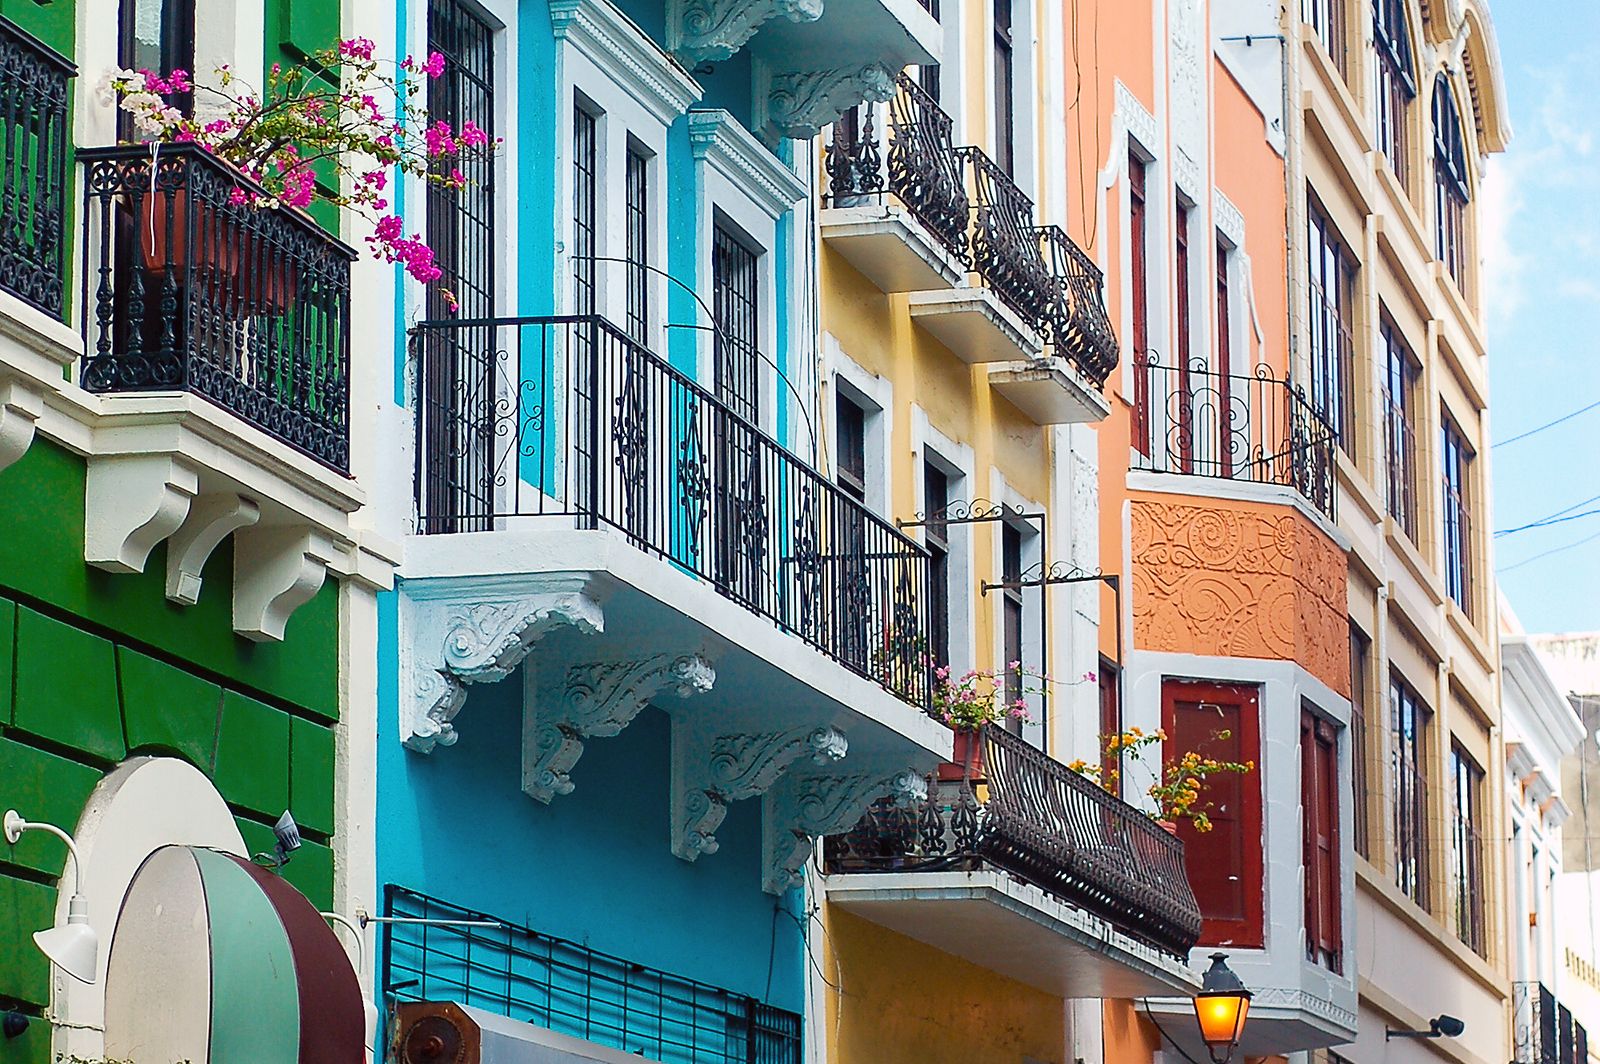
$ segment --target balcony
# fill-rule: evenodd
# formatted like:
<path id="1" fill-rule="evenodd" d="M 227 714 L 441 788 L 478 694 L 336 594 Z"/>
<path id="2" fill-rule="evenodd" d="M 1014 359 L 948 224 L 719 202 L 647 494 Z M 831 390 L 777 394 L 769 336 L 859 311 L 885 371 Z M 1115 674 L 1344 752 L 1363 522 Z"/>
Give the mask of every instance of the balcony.
<path id="1" fill-rule="evenodd" d="M 1575 1021 L 1570 1009 L 1557 1001 L 1554 995 L 1543 983 L 1530 981 L 1514 982 L 1512 995 L 1514 1048 L 1513 1064 L 1585 1064 L 1589 1060 L 1586 1029 Z"/>
<path id="2" fill-rule="evenodd" d="M 1182 366 L 1164 365 L 1156 352 L 1145 352 L 1134 366 L 1134 455 L 1131 468 L 1137 471 L 1190 476 L 1240 484 L 1288 489 L 1311 510 L 1329 522 L 1334 521 L 1337 433 L 1297 385 L 1276 377 L 1270 368 L 1262 365 L 1250 376 L 1216 372 L 1201 358 Z"/>
<path id="3" fill-rule="evenodd" d="M 503 680 L 538 642 L 537 668 L 526 670 L 524 791 L 544 803 L 573 791 L 572 769 L 589 739 L 617 734 L 653 698 L 673 715 L 673 850 L 687 861 L 715 851 L 714 830 L 732 799 L 763 796 L 776 842 L 765 886 L 784 890 L 809 852 L 809 838 L 845 829 L 883 793 L 921 794 L 920 774 L 950 753 L 949 733 L 926 716 L 927 555 L 916 543 L 858 503 L 676 368 L 597 316 L 427 322 L 412 333 L 419 397 L 416 445 L 417 523 L 402 608 L 413 660 L 403 663 L 402 736 L 420 753 L 451 744 L 469 684 Z M 835 799 L 826 810 L 814 801 L 825 791 Z"/>
<path id="4" fill-rule="evenodd" d="M 0 271 L 0 288 L 52 318 L 61 319 L 64 307 L 66 240 L 67 180 L 71 144 L 67 128 L 70 79 L 76 75 L 75 67 L 4 18 L 0 18 L 0 143 Z"/>
<path id="5" fill-rule="evenodd" d="M 356 254 L 297 211 L 260 209 L 238 201 L 236 190 L 265 197 L 264 191 L 215 158 L 193 146 L 172 145 L 155 152 L 143 145 L 80 150 L 85 167 L 84 236 L 85 325 L 88 345 L 80 380 L 87 391 L 104 394 L 187 392 L 199 396 L 334 470 L 347 471 L 349 450 L 348 402 L 350 265 Z"/>
<path id="6" fill-rule="evenodd" d="M 1128 997 L 1193 992 L 1196 978 L 1186 969 L 1187 953 L 1199 937 L 1202 917 L 1184 871 L 1182 843 L 1138 811 L 1004 729 L 990 725 L 983 734 L 983 771 L 951 780 L 930 779 L 928 799 L 913 804 L 879 802 L 847 833 L 828 841 L 825 864 L 829 901 L 882 926 L 1049 992 L 1068 997 Z"/>

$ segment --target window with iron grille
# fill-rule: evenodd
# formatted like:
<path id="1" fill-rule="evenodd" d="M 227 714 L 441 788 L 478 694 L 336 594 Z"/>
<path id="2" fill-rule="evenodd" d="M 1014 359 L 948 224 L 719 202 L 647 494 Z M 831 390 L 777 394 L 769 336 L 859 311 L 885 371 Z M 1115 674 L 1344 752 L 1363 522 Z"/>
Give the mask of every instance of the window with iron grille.
<path id="1" fill-rule="evenodd" d="M 193 72 L 195 68 L 194 55 L 196 0 L 122 0 L 119 10 L 119 66 L 126 70 L 150 70 L 165 74 L 177 69 Z M 134 126 L 131 114 L 119 108 L 117 112 L 118 138 L 124 141 L 146 141 L 150 137 Z M 185 115 L 193 114 L 193 92 L 170 95 L 169 102 Z"/>
<path id="2" fill-rule="evenodd" d="M 1432 106 L 1434 147 L 1436 254 L 1462 289 L 1466 287 L 1467 242 L 1466 223 L 1470 191 L 1462 125 L 1454 94 L 1445 76 L 1441 74 L 1435 81 Z"/>
<path id="3" fill-rule="evenodd" d="M 852 498 L 864 503 L 866 499 L 866 413 L 861 406 L 843 394 L 836 394 L 836 457 L 835 480 Z"/>
<path id="4" fill-rule="evenodd" d="M 1428 724 L 1428 712 L 1417 693 L 1397 673 L 1391 676 L 1389 694 L 1391 723 L 1390 790 L 1393 795 L 1396 885 L 1408 896 L 1425 909 L 1429 908 L 1428 878 L 1427 785 L 1425 770 L 1425 730 Z"/>
<path id="5" fill-rule="evenodd" d="M 581 315 L 595 313 L 597 301 L 596 289 L 598 242 L 598 117 L 580 104 L 575 104 L 572 115 L 573 129 L 572 152 L 573 174 L 573 228 L 574 313 Z"/>
<path id="6" fill-rule="evenodd" d="M 479 921 L 491 926 L 385 923 L 382 976 L 384 997 L 397 1001 L 454 1001 L 583 1040 L 668 1064 L 800 1064 L 802 1017 L 752 997 L 655 969 L 391 884 L 385 888 L 385 916 L 404 920 Z"/>
<path id="7" fill-rule="evenodd" d="M 1388 512 L 1412 541 L 1417 542 L 1419 500 L 1417 488 L 1418 455 L 1414 427 L 1415 393 L 1420 367 L 1394 324 L 1386 319 L 1379 330 L 1385 358 L 1384 398 Z"/>
<path id="8" fill-rule="evenodd" d="M 1313 30 L 1342 76 L 1348 78 L 1347 17 L 1345 0 L 1302 0 L 1302 19 Z"/>
<path id="9" fill-rule="evenodd" d="M 1015 47 L 1013 39 L 1013 0 L 994 0 L 993 7 L 994 42 L 995 160 L 1007 175 L 1015 175 Z"/>
<path id="10" fill-rule="evenodd" d="M 1354 261 L 1326 215 L 1308 190 L 1307 296 L 1312 375 L 1311 400 L 1335 430 L 1346 453 L 1355 455 L 1354 407 L 1351 383 L 1354 379 L 1352 307 L 1355 283 Z"/>
<path id="11" fill-rule="evenodd" d="M 1120 797 L 1122 792 L 1121 783 L 1122 758 L 1120 754 L 1106 750 L 1105 741 L 1107 737 L 1120 734 L 1123 730 L 1120 697 L 1120 670 L 1114 662 L 1102 655 L 1099 660 L 1097 677 L 1099 698 L 1099 726 L 1102 753 L 1101 758 L 1102 781 L 1109 783 L 1109 790 Z"/>
<path id="12" fill-rule="evenodd" d="M 1472 540 L 1470 518 L 1470 477 L 1474 454 L 1458 427 L 1448 414 L 1443 413 L 1441 430 L 1442 504 L 1444 573 L 1447 592 L 1469 618 L 1473 616 L 1473 593 Z"/>
<path id="13" fill-rule="evenodd" d="M 1017 586 L 1022 576 L 1023 530 L 1007 521 L 1001 524 L 1002 568 L 1001 580 L 1006 586 L 1001 590 L 1005 676 L 1004 697 L 1008 707 L 1024 698 L 1021 665 L 1024 655 L 1025 603 L 1022 589 Z M 1007 727 L 1014 732 L 1021 733 L 1021 721 L 1007 717 Z M 1012 663 L 1020 663 L 1014 669 Z"/>
<path id="14" fill-rule="evenodd" d="M 1483 850 L 1479 824 L 1483 771 L 1459 745 L 1453 744 L 1451 754 L 1452 818 L 1451 879 L 1456 933 L 1463 943 L 1480 955 L 1486 954 L 1485 913 L 1483 894 Z"/>
<path id="15" fill-rule="evenodd" d="M 1353 844 L 1357 853 L 1366 858 L 1371 858 L 1368 819 L 1370 813 L 1368 775 L 1371 753 L 1368 743 L 1367 706 L 1370 677 L 1370 640 L 1352 623 L 1350 629 L 1351 707 L 1350 736 L 1352 771 L 1353 809 Z"/>
<path id="16" fill-rule="evenodd" d="M 1342 970 L 1342 922 L 1339 855 L 1339 811 L 1337 729 L 1333 723 L 1308 709 L 1302 709 L 1301 738 L 1301 758 L 1303 865 L 1306 888 L 1304 922 L 1308 959 L 1338 973 Z"/>
<path id="17" fill-rule="evenodd" d="M 421 445 L 427 455 L 425 482 L 419 487 L 426 507 L 428 532 L 484 531 L 495 508 L 495 438 L 493 432 L 498 374 L 492 330 L 473 328 L 431 335 L 420 366 Z M 431 184 L 427 193 L 426 234 L 442 278 L 427 289 L 427 314 L 436 320 L 455 313 L 465 320 L 494 316 L 497 246 L 493 233 L 496 189 L 492 159 L 460 163 L 468 169 L 466 187 L 453 191 Z M 446 58 L 443 75 L 429 80 L 427 88 L 429 114 L 459 130 L 469 120 L 490 133 L 496 129 L 493 71 L 496 31 L 462 0 L 430 0 L 428 11 L 428 46 Z M 450 308 L 442 296 L 447 290 L 455 296 L 458 306 Z"/>
<path id="18" fill-rule="evenodd" d="M 929 554 L 929 577 L 930 591 L 929 614 L 929 653 L 933 667 L 950 665 L 950 546 L 945 514 L 949 504 L 949 476 L 932 463 L 925 461 L 923 470 L 924 486 L 924 544 Z"/>
<path id="19" fill-rule="evenodd" d="M 1151 452 L 1152 418 L 1150 408 L 1149 341 L 1147 241 L 1146 164 L 1130 147 L 1128 162 L 1131 305 L 1132 323 L 1134 409 L 1132 430 L 1134 447 L 1147 457 Z"/>
<path id="20" fill-rule="evenodd" d="M 1407 128 L 1409 106 L 1417 93 L 1405 0 L 1373 0 L 1374 46 L 1376 52 L 1375 71 L 1375 126 L 1377 143 L 1402 187 L 1409 187 L 1410 166 L 1409 149 L 1410 140 Z"/>
<path id="21" fill-rule="evenodd" d="M 649 212 L 649 157 L 645 150 L 630 141 L 626 154 L 625 190 L 626 194 L 626 256 L 628 263 L 626 320 L 628 334 L 641 344 L 648 344 L 650 317 L 650 254 L 648 224 Z"/>
<path id="22" fill-rule="evenodd" d="M 758 256 L 722 225 L 716 225 L 713 237 L 713 309 L 718 329 L 715 365 L 715 389 L 717 396 L 735 412 L 754 424 L 759 424 L 759 335 Z"/>

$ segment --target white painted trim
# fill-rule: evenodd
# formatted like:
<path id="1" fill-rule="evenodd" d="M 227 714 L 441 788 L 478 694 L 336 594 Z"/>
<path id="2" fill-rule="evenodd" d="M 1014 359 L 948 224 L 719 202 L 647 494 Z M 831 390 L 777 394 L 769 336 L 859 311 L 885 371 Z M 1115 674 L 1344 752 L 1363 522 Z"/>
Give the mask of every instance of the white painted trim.
<path id="1" fill-rule="evenodd" d="M 667 126 L 703 96 L 703 89 L 682 66 L 621 11 L 606 0 L 549 0 L 552 30 L 558 44 L 586 58 L 594 67 L 605 70 L 623 94 L 649 111 L 656 121 Z"/>
<path id="2" fill-rule="evenodd" d="M 894 392 L 892 382 L 863 368 L 846 354 L 837 338 L 832 333 L 824 333 L 822 348 L 825 360 L 824 372 L 835 387 L 866 410 L 866 457 L 867 506 L 886 520 L 894 520 L 891 512 L 893 464 L 889 457 L 894 429 Z M 837 463 L 837 425 L 833 424 L 831 459 Z M 834 421 L 831 405 L 828 409 L 830 424 Z"/>
<path id="3" fill-rule="evenodd" d="M 934 426 L 921 406 L 913 404 L 911 410 L 913 493 L 916 513 L 926 513 L 922 470 L 924 462 L 930 461 L 951 475 L 951 502 L 971 501 L 979 487 L 976 475 L 975 453 L 970 445 L 958 442 Z M 950 550 L 950 650 L 952 671 L 958 673 L 975 666 L 977 590 L 972 524 L 949 526 L 947 533 Z M 916 538 L 922 542 L 926 529 L 920 529 Z"/>
<path id="4" fill-rule="evenodd" d="M 694 110 L 689 114 L 689 137 L 695 158 L 707 161 L 732 184 L 741 189 L 750 202 L 774 221 L 807 196 L 807 188 L 804 181 L 780 161 L 726 110 Z"/>

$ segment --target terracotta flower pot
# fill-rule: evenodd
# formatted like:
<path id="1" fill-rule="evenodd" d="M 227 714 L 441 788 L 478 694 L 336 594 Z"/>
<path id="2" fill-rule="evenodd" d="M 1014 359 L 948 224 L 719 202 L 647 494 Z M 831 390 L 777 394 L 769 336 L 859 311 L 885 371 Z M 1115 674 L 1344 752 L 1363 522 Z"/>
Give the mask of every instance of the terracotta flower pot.
<path id="1" fill-rule="evenodd" d="M 248 232 L 222 211 L 205 203 L 198 206 L 192 260 L 188 243 L 188 190 L 180 188 L 169 194 L 152 191 L 142 195 L 138 223 L 140 247 L 147 271 L 160 277 L 169 265 L 180 271 L 187 267 L 204 274 L 204 280 L 220 300 L 232 299 L 248 313 L 283 314 L 293 302 L 298 285 L 299 271 L 293 262 L 274 254 L 259 234 Z M 238 210 L 265 210 L 244 206 Z M 171 241 L 169 246 L 169 203 Z"/>
<path id="2" fill-rule="evenodd" d="M 941 781 L 958 781 L 966 778 L 977 780 L 984 778 L 985 773 L 983 732 L 981 728 L 967 728 L 957 727 L 954 731 L 953 762 L 940 766 L 939 777 Z"/>
<path id="3" fill-rule="evenodd" d="M 1171 835 L 1176 837 L 1178 830 L 1178 826 L 1176 822 L 1168 819 L 1157 819 L 1156 822 L 1161 828 Z"/>

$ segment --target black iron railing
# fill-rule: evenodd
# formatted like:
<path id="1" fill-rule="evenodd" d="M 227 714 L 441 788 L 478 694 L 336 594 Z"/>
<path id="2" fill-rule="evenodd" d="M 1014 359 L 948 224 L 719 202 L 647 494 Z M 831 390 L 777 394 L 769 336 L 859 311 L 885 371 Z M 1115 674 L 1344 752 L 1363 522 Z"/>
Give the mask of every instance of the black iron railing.
<path id="1" fill-rule="evenodd" d="M 1270 367 L 1259 365 L 1253 375 L 1224 374 L 1212 370 L 1203 359 L 1193 359 L 1186 367 L 1162 364 L 1159 354 L 1151 351 L 1133 369 L 1145 379 L 1139 391 L 1145 403 L 1139 421 L 1146 438 L 1137 441 L 1134 469 L 1280 485 L 1293 488 L 1329 520 L 1335 516 L 1335 431 L 1296 384 L 1276 377 Z"/>
<path id="2" fill-rule="evenodd" d="M 850 112 L 833 127 L 824 158 L 828 178 L 827 200 L 832 206 L 852 206 L 890 194 L 954 256 L 966 264 L 968 251 L 969 202 L 960 155 L 953 142 L 953 121 L 912 77 L 902 72 L 897 79 L 897 92 L 888 105 L 888 144 L 886 159 L 875 127 L 874 106 L 864 104 Z"/>
<path id="3" fill-rule="evenodd" d="M 356 254 L 296 211 L 252 206 L 249 197 L 266 194 L 234 170 L 192 145 L 134 146 L 80 150 L 85 166 L 84 225 L 84 311 L 87 346 L 80 382 L 92 392 L 188 391 L 199 395 L 341 472 L 348 468 L 348 427 L 350 266 Z"/>
<path id="4" fill-rule="evenodd" d="M 654 969 L 391 884 L 385 888 L 385 916 L 402 920 L 450 921 L 446 924 L 386 923 L 382 955 L 382 993 L 389 1002 L 450 1001 L 495 1013 L 630 1054 L 675 1064 L 800 1064 L 801 1016 L 745 995 Z"/>
<path id="5" fill-rule="evenodd" d="M 413 354 L 419 373 L 416 473 L 420 533 L 488 532 L 534 516 L 567 516 L 588 527 L 614 528 L 640 549 L 661 557 L 921 709 L 927 706 L 927 552 L 678 370 L 598 316 L 505 318 L 421 323 L 413 332 Z"/>
<path id="6" fill-rule="evenodd" d="M 1118 362 L 1118 343 L 1103 297 L 1102 273 L 1084 251 L 1060 227 L 1051 225 L 1036 229 L 1041 254 L 1047 269 L 1055 280 L 1055 302 L 1048 314 L 1048 325 L 1055 354 L 1065 359 L 1097 386 L 1102 385 Z"/>
<path id="7" fill-rule="evenodd" d="M 1588 1064 L 1587 1032 L 1584 1026 L 1576 1021 L 1568 1007 L 1560 1003 L 1548 987 L 1538 981 L 1519 981 L 1513 983 L 1513 1064 Z"/>
<path id="8" fill-rule="evenodd" d="M 998 164 L 978 148 L 968 146 L 960 150 L 971 170 L 976 194 L 972 235 L 973 266 L 987 286 L 1036 332 L 1045 333 L 1059 307 L 1060 286 L 1041 253 L 1041 236 L 1035 225 L 1032 203 Z"/>
<path id="9" fill-rule="evenodd" d="M 55 318 L 63 317 L 66 264 L 67 175 L 72 148 L 68 134 L 69 82 L 77 68 L 11 22 L 0 17 L 0 288 Z"/>
<path id="10" fill-rule="evenodd" d="M 1420 504 L 1418 489 L 1417 446 L 1410 407 L 1386 387 L 1382 391 L 1385 437 L 1385 462 L 1387 489 L 1387 510 L 1407 536 L 1416 543 L 1418 537 Z"/>
<path id="11" fill-rule="evenodd" d="M 1200 936 L 1201 912 L 1186 876 L 1182 842 L 1134 808 L 1000 726 L 984 728 L 982 779 L 969 772 L 956 782 L 930 778 L 929 799 L 918 805 L 903 808 L 888 801 L 877 803 L 849 833 L 824 839 L 829 873 L 1001 869 L 1113 923 L 1122 932 L 1183 959 Z"/>

